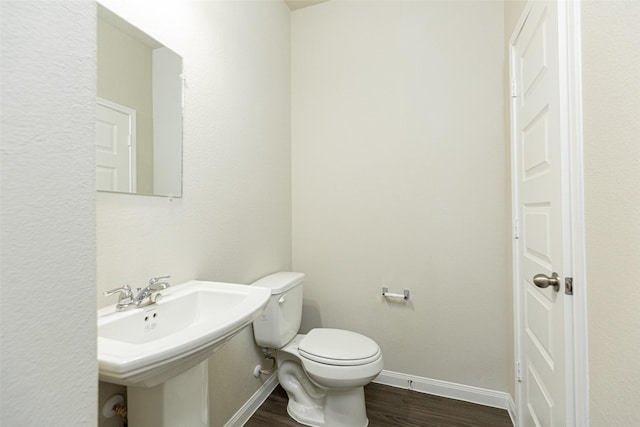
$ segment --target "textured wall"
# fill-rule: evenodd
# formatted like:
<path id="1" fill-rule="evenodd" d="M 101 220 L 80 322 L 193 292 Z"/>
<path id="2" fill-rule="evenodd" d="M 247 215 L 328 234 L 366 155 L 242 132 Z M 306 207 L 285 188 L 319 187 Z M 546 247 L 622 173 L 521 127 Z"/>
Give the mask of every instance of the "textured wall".
<path id="1" fill-rule="evenodd" d="M 0 212 L 2 220 L 0 231 L 1 311 L 0 382 L 1 395 L 0 425 L 13 426 L 95 426 L 97 388 L 95 302 L 95 195 L 94 187 L 95 61 L 95 4 L 89 1 L 61 2 L 2 1 L 1 22 L 1 97 L 2 123 Z"/>
<path id="2" fill-rule="evenodd" d="M 291 268 L 291 207 L 289 99 L 289 11 L 281 1 L 202 1 L 172 2 L 105 0 L 104 4 L 182 56 L 187 80 L 185 97 L 183 198 L 171 201 L 163 198 L 102 193 L 97 194 L 98 272 L 98 292 L 127 283 L 133 286 L 143 285 L 153 275 L 170 274 L 175 284 L 191 279 L 215 280 L 248 283 L 266 274 Z M 250 374 L 254 365 L 262 361 L 253 342 L 251 331 L 247 330 L 230 342 L 210 359 L 212 426 L 222 426 L 256 390 L 261 383 Z M 98 295 L 98 306 L 106 306 L 116 301 Z"/>
<path id="3" fill-rule="evenodd" d="M 343 327 L 369 335 L 381 345 L 385 360 L 385 369 L 507 392 L 510 334 L 507 232 L 507 156 L 503 100 L 504 22 L 502 2 L 356 2 L 336 0 L 292 12 L 292 146 L 294 270 L 306 272 L 304 326 Z M 411 288 L 412 301 L 405 305 L 384 301 L 380 295 L 382 285 L 396 291 Z"/>
<path id="4" fill-rule="evenodd" d="M 640 287 L 638 281 L 640 274 L 640 28 L 640 3 L 624 1 L 583 2 L 583 78 L 586 248 L 587 257 L 590 403 L 591 425 L 595 427 L 637 425 L 640 418 L 638 399 L 640 395 L 640 358 L 637 353 L 640 348 Z"/>

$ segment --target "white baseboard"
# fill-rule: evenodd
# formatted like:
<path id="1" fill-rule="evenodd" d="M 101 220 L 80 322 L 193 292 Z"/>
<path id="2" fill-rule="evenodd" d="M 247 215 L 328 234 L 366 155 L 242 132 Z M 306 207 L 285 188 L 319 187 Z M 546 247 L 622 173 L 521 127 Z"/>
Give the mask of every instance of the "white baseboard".
<path id="1" fill-rule="evenodd" d="M 391 371 L 383 370 L 372 382 L 416 391 L 439 396 L 478 404 L 503 409 L 508 411 L 513 421 L 515 413 L 515 406 L 509 393 L 480 388 L 471 386 L 448 382 L 400 373 Z"/>
<path id="2" fill-rule="evenodd" d="M 223 427 L 240 427 L 244 425 L 264 402 L 278 385 L 277 375 L 274 372 L 251 397 L 234 415 Z"/>

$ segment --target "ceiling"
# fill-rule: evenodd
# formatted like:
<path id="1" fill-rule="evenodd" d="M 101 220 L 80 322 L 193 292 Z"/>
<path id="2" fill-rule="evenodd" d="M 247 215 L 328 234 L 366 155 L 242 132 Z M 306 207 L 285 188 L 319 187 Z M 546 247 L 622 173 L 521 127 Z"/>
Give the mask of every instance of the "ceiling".
<path id="1" fill-rule="evenodd" d="M 329 0 L 285 0 L 285 2 L 291 11 L 302 8 L 310 6 L 327 1 Z"/>

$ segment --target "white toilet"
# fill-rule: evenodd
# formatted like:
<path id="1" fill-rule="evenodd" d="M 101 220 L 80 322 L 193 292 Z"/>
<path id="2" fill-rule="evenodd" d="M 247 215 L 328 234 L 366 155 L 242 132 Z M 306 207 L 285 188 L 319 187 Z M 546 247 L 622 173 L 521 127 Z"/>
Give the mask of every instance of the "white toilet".
<path id="1" fill-rule="evenodd" d="M 312 426 L 345 427 L 364 427 L 368 425 L 363 387 L 374 379 L 383 369 L 383 360 L 379 346 L 369 338 L 351 331 L 323 328 L 312 329 L 307 335 L 298 334 L 302 316 L 304 274 L 292 272 L 279 272 L 260 279 L 252 285 L 272 288 L 272 295 L 263 314 L 253 322 L 254 337 L 257 344 L 263 347 L 275 348 L 278 371 L 278 380 L 287 393 L 289 399 L 287 408 L 289 415 L 299 423 Z"/>

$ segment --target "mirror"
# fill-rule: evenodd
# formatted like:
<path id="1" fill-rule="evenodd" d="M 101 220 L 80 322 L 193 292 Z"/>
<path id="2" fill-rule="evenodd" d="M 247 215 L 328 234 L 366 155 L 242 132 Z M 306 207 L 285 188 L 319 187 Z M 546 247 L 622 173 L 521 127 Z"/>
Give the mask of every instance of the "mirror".
<path id="1" fill-rule="evenodd" d="M 97 34 L 97 54 L 96 159 L 96 186 L 99 191 L 119 192 L 172 197 L 182 197 L 182 127 L 183 99 L 182 58 L 174 52 L 103 6 L 98 5 Z"/>

